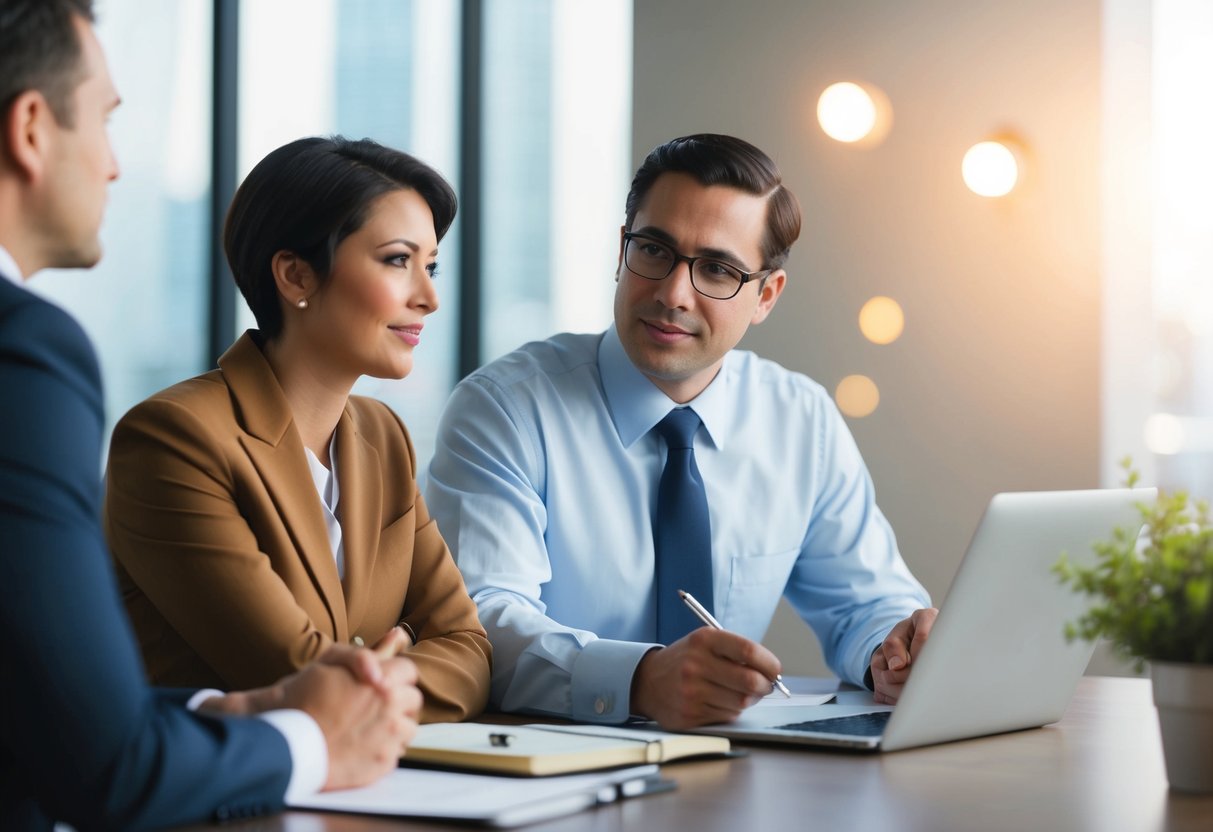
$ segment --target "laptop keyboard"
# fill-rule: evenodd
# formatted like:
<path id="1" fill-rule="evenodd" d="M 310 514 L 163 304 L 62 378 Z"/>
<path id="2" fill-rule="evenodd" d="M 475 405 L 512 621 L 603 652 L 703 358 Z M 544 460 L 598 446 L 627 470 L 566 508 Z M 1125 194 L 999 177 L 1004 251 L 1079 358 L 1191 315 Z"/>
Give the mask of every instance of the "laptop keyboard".
<path id="1" fill-rule="evenodd" d="M 849 716 L 807 721 L 776 726 L 780 729 L 805 732 L 839 734 L 859 736 L 880 736 L 893 712 L 883 711 Z"/>

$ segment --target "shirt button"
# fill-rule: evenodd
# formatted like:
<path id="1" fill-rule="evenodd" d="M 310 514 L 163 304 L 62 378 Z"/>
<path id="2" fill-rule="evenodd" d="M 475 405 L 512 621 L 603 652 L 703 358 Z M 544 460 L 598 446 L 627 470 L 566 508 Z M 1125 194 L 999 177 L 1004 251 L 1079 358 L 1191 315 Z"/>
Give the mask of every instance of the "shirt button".
<path id="1" fill-rule="evenodd" d="M 597 698 L 594 704 L 594 709 L 596 714 L 601 715 L 605 713 L 606 709 L 606 703 L 603 698 Z"/>
<path id="2" fill-rule="evenodd" d="M 353 636 L 352 642 L 355 646 L 360 647 L 364 646 L 364 640 L 358 636 Z"/>

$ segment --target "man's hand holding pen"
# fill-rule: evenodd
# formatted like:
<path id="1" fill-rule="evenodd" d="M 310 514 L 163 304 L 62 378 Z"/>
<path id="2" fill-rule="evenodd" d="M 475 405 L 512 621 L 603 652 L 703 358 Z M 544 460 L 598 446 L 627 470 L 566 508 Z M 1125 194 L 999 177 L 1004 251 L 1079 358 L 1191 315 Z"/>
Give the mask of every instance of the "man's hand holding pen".
<path id="1" fill-rule="evenodd" d="M 643 657 L 633 677 L 632 700 L 633 709 L 657 722 L 665 729 L 678 730 L 702 725 L 732 721 L 746 708 L 757 702 L 772 691 L 772 680 L 782 672 L 779 660 L 765 647 L 740 635 L 704 626 L 668 646 L 652 650 Z"/>

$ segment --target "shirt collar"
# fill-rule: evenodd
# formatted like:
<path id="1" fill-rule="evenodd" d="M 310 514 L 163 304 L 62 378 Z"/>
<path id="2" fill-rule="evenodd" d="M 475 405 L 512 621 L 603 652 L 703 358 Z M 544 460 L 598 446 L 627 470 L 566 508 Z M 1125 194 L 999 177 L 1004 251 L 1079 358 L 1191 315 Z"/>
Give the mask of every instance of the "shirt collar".
<path id="1" fill-rule="evenodd" d="M 647 433 L 673 409 L 680 406 L 668 397 L 634 366 L 624 350 L 616 329 L 613 324 L 605 333 L 599 345 L 597 361 L 608 408 L 622 445 L 627 449 Z M 701 394 L 685 405 L 693 408 L 702 421 L 710 442 L 717 449 L 722 448 L 727 437 L 731 434 L 738 404 L 734 399 L 730 354 L 726 356 L 719 373 Z"/>
<path id="2" fill-rule="evenodd" d="M 23 283 L 23 276 L 16 262 L 9 252 L 2 246 L 0 246 L 0 275 L 8 279 L 19 286 Z"/>

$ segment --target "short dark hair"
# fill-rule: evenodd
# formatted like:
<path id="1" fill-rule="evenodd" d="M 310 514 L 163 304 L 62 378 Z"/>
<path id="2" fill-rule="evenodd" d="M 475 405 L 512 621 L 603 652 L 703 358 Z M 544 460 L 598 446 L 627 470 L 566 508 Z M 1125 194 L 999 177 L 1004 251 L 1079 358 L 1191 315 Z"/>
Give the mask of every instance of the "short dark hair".
<path id="1" fill-rule="evenodd" d="M 431 210 L 438 239 L 442 238 L 454 220 L 458 204 L 454 191 L 439 173 L 413 156 L 366 139 L 352 140 L 339 136 L 302 138 L 276 149 L 259 162 L 240 185 L 227 212 L 224 231 L 225 252 L 236 283 L 254 315 L 263 336 L 271 340 L 282 331 L 283 318 L 271 263 L 278 251 L 290 251 L 308 263 L 322 281 L 327 280 L 338 244 L 364 224 L 371 204 L 385 193 L 406 189 L 414 190 L 425 200 Z"/>
<path id="2" fill-rule="evenodd" d="M 741 139 L 721 134 L 697 134 L 676 138 L 658 146 L 648 153 L 634 177 L 626 201 L 626 228 L 630 230 L 645 197 L 660 175 L 669 172 L 687 173 L 704 186 L 724 185 L 758 196 L 767 196 L 766 233 L 762 242 L 763 269 L 781 268 L 801 230 L 801 211 L 797 199 L 782 183 L 782 177 L 776 165 L 762 150 Z"/>
<path id="3" fill-rule="evenodd" d="M 82 48 L 73 20 L 77 16 L 92 24 L 95 20 L 92 0 L 1 0 L 0 5 L 0 113 L 6 116 L 16 98 L 27 91 L 36 90 L 44 96 L 57 122 L 64 127 L 74 127 L 73 92 L 84 79 Z"/>

